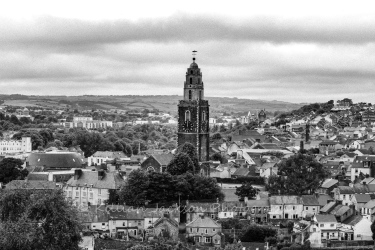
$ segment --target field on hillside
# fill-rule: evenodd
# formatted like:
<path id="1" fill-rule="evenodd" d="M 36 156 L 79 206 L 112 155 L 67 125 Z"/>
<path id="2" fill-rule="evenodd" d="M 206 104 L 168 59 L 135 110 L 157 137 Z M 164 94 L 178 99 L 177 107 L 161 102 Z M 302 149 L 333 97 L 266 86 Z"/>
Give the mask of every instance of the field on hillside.
<path id="1" fill-rule="evenodd" d="M 0 95 L 0 100 L 3 100 L 3 105 L 20 106 L 25 107 L 43 107 L 50 108 L 63 107 L 67 106 L 71 108 L 84 109 L 119 109 L 130 110 L 157 109 L 164 112 L 168 112 L 174 114 L 177 112 L 177 102 L 183 98 L 177 95 L 163 96 L 136 96 L 132 95 L 124 96 L 42 96 L 10 95 Z M 289 111 L 297 109 L 305 104 L 299 104 L 276 101 L 255 100 L 221 97 L 208 97 L 205 99 L 209 100 L 210 110 L 212 113 L 233 112 L 246 112 L 250 111 L 253 113 L 262 109 L 272 112 L 277 111 Z"/>

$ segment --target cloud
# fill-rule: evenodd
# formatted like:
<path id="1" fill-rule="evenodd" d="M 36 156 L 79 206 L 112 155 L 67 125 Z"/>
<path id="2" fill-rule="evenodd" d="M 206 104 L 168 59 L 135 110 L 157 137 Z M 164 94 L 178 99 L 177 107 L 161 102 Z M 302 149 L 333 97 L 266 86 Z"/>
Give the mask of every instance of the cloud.
<path id="1" fill-rule="evenodd" d="M 375 92 L 373 81 L 375 74 L 375 33 L 371 32 L 375 27 L 373 18 L 347 20 L 343 19 L 321 20 L 300 17 L 292 19 L 266 16 L 255 16 L 239 20 L 209 15 L 189 15 L 180 13 L 166 18 L 144 19 L 136 21 L 123 20 L 99 21 L 88 21 L 50 17 L 37 18 L 29 22 L 3 20 L 0 30 L 0 86 L 5 93 L 86 95 L 87 94 L 181 94 L 186 70 L 192 60 L 190 52 L 194 49 L 198 50 L 197 61 L 202 70 L 206 96 L 225 96 L 298 102 L 315 101 L 326 101 L 352 95 L 361 99 L 357 101 L 370 101 L 373 97 L 368 93 Z"/>

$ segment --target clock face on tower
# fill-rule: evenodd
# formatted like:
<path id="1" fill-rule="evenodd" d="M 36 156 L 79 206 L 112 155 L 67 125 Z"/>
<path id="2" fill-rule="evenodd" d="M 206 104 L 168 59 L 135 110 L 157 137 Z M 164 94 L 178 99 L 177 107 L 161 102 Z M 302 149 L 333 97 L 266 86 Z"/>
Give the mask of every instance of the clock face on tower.
<path id="1" fill-rule="evenodd" d="M 187 120 L 187 121 L 184 122 L 182 126 L 183 131 L 186 132 L 192 132 L 193 128 L 193 126 L 192 122 Z"/>

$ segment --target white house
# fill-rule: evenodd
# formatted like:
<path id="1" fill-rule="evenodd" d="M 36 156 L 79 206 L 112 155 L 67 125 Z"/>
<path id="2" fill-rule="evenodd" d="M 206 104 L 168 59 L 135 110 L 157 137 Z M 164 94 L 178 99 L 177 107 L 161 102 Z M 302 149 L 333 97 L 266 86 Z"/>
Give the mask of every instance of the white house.
<path id="1" fill-rule="evenodd" d="M 6 140 L 8 139 L 2 140 L 0 142 L 0 155 L 12 154 L 15 153 L 28 153 L 32 151 L 32 148 L 31 137 L 22 137 L 21 140 Z"/>
<path id="2" fill-rule="evenodd" d="M 372 240 L 371 222 L 369 219 L 365 218 L 360 215 L 356 215 L 351 217 L 346 220 L 341 224 L 340 233 L 340 239 L 343 240 Z"/>
<path id="3" fill-rule="evenodd" d="M 74 177 L 70 178 L 63 190 L 67 198 L 72 199 L 74 204 L 81 207 L 86 207 L 90 205 L 102 205 L 105 201 L 109 199 L 110 190 L 118 190 L 124 182 L 122 177 L 116 172 L 106 172 L 102 170 L 98 171 L 91 171 L 79 169 L 75 169 Z"/>
<path id="4" fill-rule="evenodd" d="M 103 164 L 107 162 L 107 161 L 111 161 L 115 159 L 124 160 L 129 160 L 129 157 L 124 153 L 121 151 L 117 151 L 113 152 L 109 151 L 96 151 L 92 156 L 88 157 L 88 166 L 91 166 Z"/>
<path id="5" fill-rule="evenodd" d="M 339 235 L 338 224 L 336 219 L 334 215 L 328 214 L 330 215 L 315 215 L 312 220 L 312 223 L 309 230 L 310 237 L 309 238 L 311 245 L 311 247 L 320 247 L 325 246 L 326 242 L 331 239 L 335 240 L 339 240 Z"/>
<path id="6" fill-rule="evenodd" d="M 303 202 L 302 197 L 296 196 L 280 195 L 270 196 L 270 210 L 269 214 L 270 216 L 270 220 L 275 219 L 295 219 L 302 218 L 303 214 Z"/>

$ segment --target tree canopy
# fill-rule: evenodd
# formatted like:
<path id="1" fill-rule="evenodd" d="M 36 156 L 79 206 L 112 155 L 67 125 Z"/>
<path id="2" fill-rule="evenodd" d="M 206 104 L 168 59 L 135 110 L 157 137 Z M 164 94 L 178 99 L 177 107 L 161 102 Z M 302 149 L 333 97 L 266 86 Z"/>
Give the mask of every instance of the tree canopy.
<path id="1" fill-rule="evenodd" d="M 13 180 L 21 180 L 25 178 L 28 174 L 28 171 L 22 167 L 23 163 L 22 160 L 13 158 L 4 158 L 0 163 L 0 182 L 5 183 L 5 184 Z"/>
<path id="2" fill-rule="evenodd" d="M 250 199 L 254 198 L 257 192 L 256 188 L 254 188 L 250 182 L 246 182 L 248 183 L 244 183 L 240 186 L 236 188 L 236 190 L 235 194 L 241 198 L 243 198 L 242 199 L 246 197 Z"/>
<path id="3" fill-rule="evenodd" d="M 58 250 L 73 249 L 79 249 L 78 245 L 81 240 L 80 229 L 81 231 L 81 225 L 78 219 L 77 210 L 65 198 L 61 190 L 39 190 L 35 191 L 29 190 L 4 190 L 0 192 L 0 241 L 1 249 L 20 249 L 24 250 L 41 249 L 54 249 Z"/>
<path id="4" fill-rule="evenodd" d="M 215 179 L 208 177 L 200 176 L 187 173 L 180 175 L 172 175 L 167 172 L 162 173 L 154 172 L 149 172 L 141 170 L 135 170 L 130 173 L 124 186 L 120 189 L 119 194 L 120 202 L 130 205 L 143 205 L 147 202 L 152 203 L 166 202 L 190 199 L 194 200 L 211 199 L 217 199 L 221 200 L 225 197 Z"/>
<path id="5" fill-rule="evenodd" d="M 301 154 L 297 154 L 292 156 L 291 155 L 288 159 L 284 159 L 281 163 L 277 164 L 278 168 L 278 176 L 270 176 L 267 187 L 271 194 L 295 194 L 293 195 L 311 194 L 320 186 L 326 177 L 328 177 L 328 172 L 326 171 L 321 163 L 317 162 L 313 156 Z"/>

